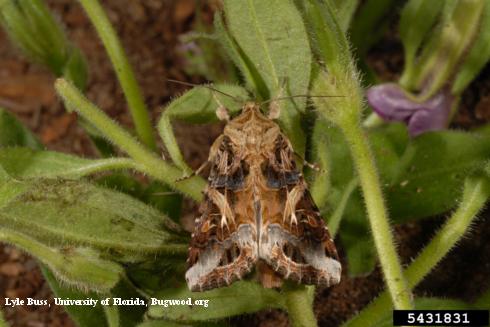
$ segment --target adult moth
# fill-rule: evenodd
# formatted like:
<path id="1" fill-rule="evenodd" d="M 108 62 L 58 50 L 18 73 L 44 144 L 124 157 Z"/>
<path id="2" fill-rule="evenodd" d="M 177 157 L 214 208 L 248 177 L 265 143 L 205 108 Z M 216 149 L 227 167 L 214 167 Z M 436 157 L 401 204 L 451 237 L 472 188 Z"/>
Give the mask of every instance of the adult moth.
<path id="1" fill-rule="evenodd" d="M 190 291 L 202 291 L 229 285 L 257 267 L 259 279 L 265 288 L 279 287 L 285 278 L 299 283 L 329 286 L 340 283 L 341 267 L 335 246 L 312 198 L 302 175 L 297 168 L 291 143 L 272 119 L 261 113 L 259 104 L 250 102 L 245 104 L 240 114 L 226 125 L 223 134 L 217 138 L 211 147 L 207 163 L 211 166 L 204 200 L 200 207 L 200 216 L 196 220 L 189 250 L 188 269 L 185 275 Z"/>

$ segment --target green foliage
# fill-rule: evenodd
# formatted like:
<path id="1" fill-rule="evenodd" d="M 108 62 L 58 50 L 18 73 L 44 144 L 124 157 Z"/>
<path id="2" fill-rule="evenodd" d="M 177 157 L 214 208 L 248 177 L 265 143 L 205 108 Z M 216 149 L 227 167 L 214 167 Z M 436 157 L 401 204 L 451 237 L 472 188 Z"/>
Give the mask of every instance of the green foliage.
<path id="1" fill-rule="evenodd" d="M 386 194 L 390 209 L 393 213 L 397 222 L 404 222 L 410 219 L 432 216 L 448 211 L 456 205 L 455 200 L 461 195 L 461 185 L 465 178 L 479 170 L 483 170 L 490 155 L 490 136 L 489 132 L 479 133 L 472 133 L 453 131 L 444 131 L 437 133 L 428 133 L 421 136 L 408 145 L 398 164 L 398 171 L 387 188 Z"/>
<path id="2" fill-rule="evenodd" d="M 66 306 L 65 309 L 73 320 L 80 326 L 94 326 L 107 327 L 107 325 L 103 310 L 99 303 L 96 307 L 80 306 Z M 100 300 L 100 296 L 96 293 L 92 292 L 84 292 L 61 284 L 56 278 L 50 270 L 43 266 L 41 266 L 43 274 L 55 296 L 60 298 L 81 299 L 86 299 L 87 297 Z"/>
<path id="3" fill-rule="evenodd" d="M 472 0 L 450 1 L 435 1 L 435 5 L 429 7 L 425 2 L 417 0 L 411 0 L 404 9 L 400 23 L 400 31 L 405 50 L 407 61 L 400 83 L 404 87 L 409 90 L 422 92 L 420 99 L 425 100 L 437 93 L 449 81 L 461 73 L 456 90 L 453 85 L 454 94 L 458 95 L 481 68 L 489 58 L 489 52 L 487 43 L 488 33 L 481 29 L 487 26 L 488 7 L 486 2 Z M 458 73 L 460 61 L 471 62 L 466 64 L 463 72 Z M 466 56 L 471 52 L 471 57 Z"/>
<path id="4" fill-rule="evenodd" d="M 10 148 L 0 148 L 0 164 L 6 172 L 13 177 L 32 178 L 52 178 L 59 177 L 75 179 L 91 174 L 108 170 L 133 168 L 135 165 L 132 160 L 124 158 L 102 159 L 86 159 L 57 152 L 35 150 L 25 147 L 14 147 Z"/>
<path id="5" fill-rule="evenodd" d="M 191 170 L 187 165 L 183 158 L 173 132 L 173 129 L 171 124 L 173 120 L 179 120 L 194 123 L 206 123 L 217 122 L 216 110 L 222 105 L 229 111 L 230 115 L 238 113 L 248 97 L 247 91 L 243 88 L 238 86 L 223 84 L 218 84 L 211 86 L 218 91 L 211 90 L 205 87 L 195 87 L 170 103 L 165 109 L 158 124 L 158 130 L 163 141 L 174 163 L 189 174 Z M 219 92 L 223 92 L 236 98 L 234 99 Z"/>
<path id="6" fill-rule="evenodd" d="M 92 290 L 101 292 L 109 290 L 118 282 L 123 272 L 122 266 L 112 261 L 103 259 L 98 251 L 89 248 L 65 246 L 58 248 L 48 246 L 49 242 L 43 243 L 36 240 L 24 234 L 12 231 L 7 226 L 2 226 L 0 233 L 0 237 L 3 241 L 14 245 L 29 253 L 50 268 L 53 273 L 64 283 L 68 284 L 83 290 Z M 2 214 L 0 219 L 5 220 Z"/>
<path id="7" fill-rule="evenodd" d="M 264 100 L 268 98 L 273 99 L 282 96 L 307 94 L 310 80 L 311 55 L 305 28 L 298 11 L 290 0 L 275 0 L 271 1 L 251 0 L 228 0 L 224 3 L 227 32 L 222 32 L 223 42 L 228 49 L 234 49 L 230 53 L 234 61 L 240 63 L 239 66 L 249 86 L 253 85 L 253 93 Z M 304 112 L 306 104 L 305 98 L 296 98 L 278 102 L 281 112 L 279 123 L 292 142 L 296 152 L 302 154 L 305 150 L 304 136 L 300 124 L 300 113 Z"/>
<path id="8" fill-rule="evenodd" d="M 202 306 L 171 306 L 165 307 L 156 305 L 149 308 L 149 316 L 154 319 L 158 318 L 182 322 L 186 322 L 203 321 L 228 317 L 243 314 L 255 312 L 267 308 L 285 308 L 285 301 L 281 294 L 271 289 L 265 289 L 260 285 L 254 282 L 241 281 L 235 283 L 228 287 L 222 288 L 200 293 L 191 292 L 184 286 L 177 288 L 168 289 L 157 293 L 156 298 L 163 299 L 186 299 L 191 298 L 192 301 L 199 300 L 209 300 L 208 307 Z"/>
<path id="9" fill-rule="evenodd" d="M 130 261 L 158 254 L 167 254 L 182 253 L 186 248 L 180 241 L 181 230 L 175 223 L 154 209 L 129 196 L 81 181 L 65 180 L 36 179 L 25 181 L 9 181 L 9 198 L 4 195 L 0 212 L 2 227 L 13 229 L 52 245 L 63 246 L 90 246 L 104 251 L 113 258 L 124 261 Z M 17 190 L 14 194 L 11 189 Z M 31 217 L 37 217 L 34 221 Z"/>
<path id="10" fill-rule="evenodd" d="M 315 0 L 224 0 L 224 11 L 215 15 L 215 33 L 208 36 L 199 72 L 216 78 L 215 91 L 202 87 L 194 87 L 166 105 L 158 124 L 158 131 L 174 164 L 155 155 L 150 125 L 142 97 L 120 43 L 97 1 L 81 1 L 108 51 L 130 105 L 139 137 L 149 150 L 82 95 L 87 78 L 83 55 L 67 41 L 64 34 L 40 0 L 30 1 L 0 0 L 0 18 L 11 38 L 29 56 L 47 66 L 58 76 L 65 76 L 54 85 L 69 109 L 79 112 L 84 118 L 83 124 L 107 159 L 90 159 L 44 150 L 33 134 L 6 111 L 0 109 L 0 239 L 24 250 L 37 258 L 43 265 L 44 274 L 57 296 L 75 298 L 104 297 L 209 300 L 208 306 L 95 307 L 68 307 L 68 312 L 81 327 L 96 326 L 148 327 L 161 326 L 222 326 L 225 318 L 272 308 L 288 311 L 293 326 L 311 326 L 315 324 L 312 308 L 314 288 L 288 284 L 280 291 L 262 288 L 255 280 L 239 281 L 230 286 L 200 293 L 188 292 L 183 279 L 188 237 L 179 224 L 183 194 L 199 201 L 206 181 L 198 177 L 175 181 L 192 172 L 183 159 L 172 129 L 173 120 L 202 124 L 217 122 L 216 110 L 223 105 L 234 116 L 248 99 L 260 101 L 293 95 L 328 95 L 313 98 L 312 106 L 317 115 L 307 113 L 307 99 L 302 97 L 278 101 L 281 111 L 279 123 L 300 155 L 305 154 L 322 169 L 309 175 L 312 194 L 334 234 L 338 234 L 347 259 L 350 276 L 369 273 L 379 259 L 389 289 L 366 312 L 382 325 L 391 325 L 384 308 L 410 306 L 409 291 L 439 262 L 464 234 L 488 197 L 488 159 L 490 155 L 490 130 L 486 127 L 471 132 L 447 131 L 429 133 L 411 140 L 402 124 L 388 124 L 376 129 L 361 130 L 363 95 L 346 34 L 350 32 L 358 55 L 363 56 L 379 37 L 387 23 L 386 14 L 398 5 L 400 1 L 365 1 L 358 10 L 359 1 Z M 402 82 L 415 89 L 430 75 L 437 87 L 443 79 L 454 78 L 453 93 L 458 95 L 478 73 L 489 58 L 489 4 L 472 0 L 436 2 L 429 7 L 425 1 L 410 0 L 403 9 L 400 22 L 400 35 L 404 46 L 406 66 Z M 402 273 L 392 238 L 387 211 L 395 224 L 447 213 L 459 203 L 458 208 L 416 260 Z M 237 67 L 245 86 L 223 84 L 215 67 L 204 67 L 221 49 Z M 415 298 L 416 309 L 467 308 L 468 304 L 458 301 L 433 298 Z M 115 157 L 108 141 L 121 148 L 130 158 Z M 312 129 L 305 130 L 305 115 L 311 116 Z M 431 75 L 433 67 L 444 67 L 440 76 Z M 132 175 L 129 170 L 145 173 L 149 178 Z"/>
<path id="11" fill-rule="evenodd" d="M 12 115 L 5 110 L 0 107 L 0 148 L 14 146 L 24 146 L 33 149 L 41 149 L 42 145 L 34 135 L 25 127 Z"/>
<path id="12" fill-rule="evenodd" d="M 87 69 L 85 60 L 80 51 L 69 42 L 62 28 L 51 14 L 42 0 L 23 1 L 5 0 L 0 0 L 0 23 L 8 33 L 13 43 L 21 49 L 23 53 L 34 61 L 39 63 L 47 67 L 57 76 L 65 76 L 74 82 L 76 86 L 82 89 L 85 88 L 87 80 Z"/>
<path id="13" fill-rule="evenodd" d="M 476 77 L 483 68 L 485 64 L 489 62 L 490 58 L 490 3 L 485 1 L 478 34 L 474 37 L 476 38 L 473 42 L 472 48 L 465 58 L 457 75 L 456 75 L 452 90 L 453 94 L 461 94 L 475 77 Z"/>
<path id="14" fill-rule="evenodd" d="M 490 154 L 490 135 L 486 129 L 471 133 L 455 131 L 444 131 L 425 134 L 410 142 L 405 128 L 402 124 L 394 124 L 371 132 L 369 135 L 381 177 L 386 196 L 387 206 L 395 222 L 400 223 L 444 213 L 450 210 L 458 203 L 454 200 L 461 196 L 461 185 L 466 177 L 478 171 L 483 171 Z M 346 142 L 339 130 L 320 121 L 318 127 L 316 142 L 318 147 L 323 148 L 324 158 L 328 158 L 328 167 L 332 171 L 330 192 L 319 205 L 326 208 L 325 214 L 335 210 L 343 197 L 348 196 L 348 201 L 344 208 L 340 236 L 347 253 L 349 264 L 349 274 L 356 275 L 368 273 L 375 267 L 375 252 L 363 206 L 361 194 L 357 191 L 353 192 L 348 186 L 355 177 L 353 167 Z M 313 191 L 318 187 L 314 182 Z"/>

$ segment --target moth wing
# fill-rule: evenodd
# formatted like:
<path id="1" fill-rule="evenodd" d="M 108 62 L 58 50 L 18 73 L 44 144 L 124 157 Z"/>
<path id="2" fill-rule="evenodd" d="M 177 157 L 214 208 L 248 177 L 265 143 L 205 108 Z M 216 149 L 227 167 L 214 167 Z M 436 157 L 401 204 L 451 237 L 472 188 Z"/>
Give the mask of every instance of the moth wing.
<path id="1" fill-rule="evenodd" d="M 291 147 L 285 138 L 278 142 L 276 150 L 263 171 L 269 190 L 264 197 L 264 206 L 269 208 L 263 211 L 259 249 L 259 257 L 272 267 L 283 278 L 293 280 L 299 283 L 329 286 L 339 283 L 341 275 L 341 267 L 335 246 L 327 228 L 307 188 L 306 182 L 296 168 Z"/>
<path id="2" fill-rule="evenodd" d="M 191 240 L 188 263 L 189 267 L 185 275 L 188 286 L 191 291 L 203 291 L 229 285 L 235 281 L 240 279 L 254 267 L 257 260 L 257 236 L 255 223 L 253 217 L 253 208 L 248 208 L 245 204 L 253 203 L 244 198 L 249 197 L 243 190 L 245 168 L 243 164 L 227 157 L 233 155 L 227 144 L 227 138 L 221 138 L 216 148 L 215 158 L 211 160 L 212 164 L 208 187 L 205 192 L 205 198 L 200 209 L 201 215 L 196 221 L 196 226 Z"/>

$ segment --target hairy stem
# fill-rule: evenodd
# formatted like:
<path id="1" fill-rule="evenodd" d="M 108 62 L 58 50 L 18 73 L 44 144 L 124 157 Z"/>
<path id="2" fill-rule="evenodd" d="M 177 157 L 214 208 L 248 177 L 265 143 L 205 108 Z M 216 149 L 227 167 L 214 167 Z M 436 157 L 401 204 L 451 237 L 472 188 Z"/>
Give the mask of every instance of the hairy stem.
<path id="1" fill-rule="evenodd" d="M 490 195 L 490 186 L 487 177 L 467 179 L 465 183 L 462 200 L 458 208 L 431 241 L 405 271 L 405 275 L 410 288 L 415 287 L 442 259 L 461 238 L 466 232 L 471 223 L 477 214 L 483 207 Z M 392 305 L 390 301 L 389 295 L 386 291 L 370 304 L 358 315 L 343 326 L 348 327 L 367 326 L 366 322 L 370 322 L 370 326 L 374 326 L 386 312 L 392 309 Z"/>
<path id="2" fill-rule="evenodd" d="M 139 139 L 147 146 L 154 151 L 156 146 L 151 122 L 141 91 L 138 85 L 133 71 L 126 56 L 122 46 L 108 18 L 98 0 L 79 0 L 90 19 L 103 43 L 109 56 L 126 98 Z"/>
<path id="3" fill-rule="evenodd" d="M 137 169 L 159 180 L 189 196 L 197 201 L 203 200 L 201 192 L 204 189 L 205 183 L 203 179 L 197 176 L 178 182 L 175 181 L 183 176 L 182 170 L 162 160 L 135 140 L 129 133 L 112 120 L 103 112 L 83 96 L 78 89 L 69 82 L 64 79 L 58 79 L 55 84 L 56 91 L 63 99 L 66 104 L 70 106 L 95 126 L 110 141 L 119 147 L 133 158 L 139 164 Z"/>
<path id="4" fill-rule="evenodd" d="M 317 323 L 316 318 L 313 311 L 313 307 L 314 287 L 310 286 L 296 286 L 293 288 L 289 289 L 285 292 L 286 294 L 286 305 L 290 321 L 293 327 L 316 327 Z"/>
<path id="5" fill-rule="evenodd" d="M 370 149 L 367 137 L 363 131 L 357 120 L 345 120 L 343 124 L 342 129 L 347 140 L 350 145 L 352 156 L 355 164 L 363 194 L 372 233 L 380 262 L 391 298 L 396 309 L 408 309 L 412 308 L 412 303 L 409 290 L 402 271 L 402 267 L 396 252 L 396 248 L 391 231 L 383 196 L 379 177 L 375 165 L 373 156 Z"/>
<path id="6" fill-rule="evenodd" d="M 312 94 L 322 94 L 343 95 L 338 98 L 313 99 L 316 107 L 325 119 L 332 122 L 341 128 L 348 142 L 355 166 L 362 191 L 375 244 L 386 282 L 394 304 L 397 309 L 411 309 L 412 305 L 409 292 L 396 251 L 382 192 L 380 181 L 366 135 L 362 129 L 360 122 L 363 105 L 363 94 L 360 83 L 350 51 L 347 39 L 338 22 L 333 1 L 329 0 L 323 1 L 308 0 L 304 2 L 304 9 L 306 20 L 310 22 L 316 51 L 325 64 L 325 69 L 320 71 L 313 83 Z"/>
<path id="7" fill-rule="evenodd" d="M 119 312 L 117 306 L 109 305 L 104 305 L 103 307 L 102 305 L 105 314 L 108 326 L 109 327 L 119 327 L 120 325 L 120 321 Z M 110 294 L 108 294 L 104 297 L 109 298 L 111 298 Z"/>

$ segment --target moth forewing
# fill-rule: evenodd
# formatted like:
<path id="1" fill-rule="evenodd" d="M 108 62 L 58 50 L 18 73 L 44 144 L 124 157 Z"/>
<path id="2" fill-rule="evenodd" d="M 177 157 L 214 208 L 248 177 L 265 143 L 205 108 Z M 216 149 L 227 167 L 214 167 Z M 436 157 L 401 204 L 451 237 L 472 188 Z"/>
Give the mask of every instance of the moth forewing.
<path id="1" fill-rule="evenodd" d="M 211 167 L 209 182 L 192 237 L 189 255 L 189 268 L 185 275 L 189 288 L 193 291 L 200 291 L 228 285 L 241 278 L 258 265 L 259 278 L 265 287 L 279 287 L 278 278 L 290 279 L 300 283 L 330 286 L 340 282 L 341 268 L 333 241 L 309 193 L 305 180 L 296 167 L 293 150 L 287 137 L 281 133 L 279 126 L 260 112 L 259 104 L 246 102 L 240 115 L 228 122 L 223 133 L 212 145 L 209 157 Z"/>

